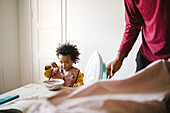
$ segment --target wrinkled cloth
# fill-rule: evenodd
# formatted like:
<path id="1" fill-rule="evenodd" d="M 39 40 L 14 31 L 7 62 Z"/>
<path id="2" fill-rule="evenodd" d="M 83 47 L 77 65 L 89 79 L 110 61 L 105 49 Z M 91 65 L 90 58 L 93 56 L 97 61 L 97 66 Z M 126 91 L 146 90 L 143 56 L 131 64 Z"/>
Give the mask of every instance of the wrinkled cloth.
<path id="1" fill-rule="evenodd" d="M 127 79 L 121 80 L 111 80 L 99 81 L 95 83 L 88 86 L 82 86 L 75 89 L 71 89 L 63 91 L 53 96 L 46 98 L 41 99 L 28 110 L 28 113 L 168 113 L 170 108 L 170 62 L 164 60 L 160 60 L 153 63 L 143 70 L 140 71 L 133 76 Z"/>

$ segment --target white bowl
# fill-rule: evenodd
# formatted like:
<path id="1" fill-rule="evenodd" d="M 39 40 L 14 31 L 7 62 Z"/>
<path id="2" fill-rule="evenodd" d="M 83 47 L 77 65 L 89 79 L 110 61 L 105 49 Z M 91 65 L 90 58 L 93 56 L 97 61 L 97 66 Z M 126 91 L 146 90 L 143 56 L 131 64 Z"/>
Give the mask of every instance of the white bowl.
<path id="1" fill-rule="evenodd" d="M 41 83 L 48 88 L 50 90 L 54 90 L 59 89 L 62 85 L 63 87 L 64 81 L 63 79 L 52 79 L 48 80 L 49 79 L 45 80 Z"/>

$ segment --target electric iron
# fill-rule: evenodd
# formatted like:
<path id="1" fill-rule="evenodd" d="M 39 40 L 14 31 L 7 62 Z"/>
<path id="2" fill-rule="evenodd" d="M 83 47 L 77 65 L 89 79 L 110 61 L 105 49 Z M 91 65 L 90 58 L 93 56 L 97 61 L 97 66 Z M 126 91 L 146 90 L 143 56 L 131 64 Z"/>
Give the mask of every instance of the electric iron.
<path id="1" fill-rule="evenodd" d="M 103 80 L 107 78 L 106 67 L 104 63 L 103 62 L 101 55 L 96 51 L 95 51 L 90 58 L 86 66 L 84 74 L 84 80 L 83 80 L 85 85 L 88 85 L 100 80 Z"/>

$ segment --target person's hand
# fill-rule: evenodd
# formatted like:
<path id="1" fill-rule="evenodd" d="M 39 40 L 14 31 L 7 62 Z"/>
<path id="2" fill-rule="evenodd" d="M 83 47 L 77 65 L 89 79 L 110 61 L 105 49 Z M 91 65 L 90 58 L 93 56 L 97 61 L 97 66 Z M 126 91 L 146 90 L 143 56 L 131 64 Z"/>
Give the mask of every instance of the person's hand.
<path id="1" fill-rule="evenodd" d="M 123 61 L 125 57 L 125 54 L 123 52 L 119 52 L 116 58 L 114 59 L 116 60 L 114 60 L 108 64 L 107 68 L 106 66 L 107 72 L 107 78 L 109 78 L 109 79 L 113 76 L 114 76 L 115 73 L 121 68 Z"/>
<path id="2" fill-rule="evenodd" d="M 79 86 L 76 84 L 73 85 L 74 89 L 75 88 Z"/>
<path id="3" fill-rule="evenodd" d="M 49 63 L 45 65 L 45 70 L 47 70 L 52 67 L 52 68 L 56 68 L 57 66 L 58 65 L 54 62 L 50 63 Z"/>
<path id="4" fill-rule="evenodd" d="M 51 63 L 52 71 L 52 78 L 55 79 L 63 79 L 63 77 L 60 72 L 59 69 L 60 71 L 60 66 L 59 66 L 54 62 Z"/>
<path id="5" fill-rule="evenodd" d="M 45 70 L 49 70 L 47 69 L 51 68 L 51 65 L 45 65 Z"/>
<path id="6" fill-rule="evenodd" d="M 58 65 L 54 62 L 51 63 L 52 68 L 56 68 L 57 66 Z"/>
<path id="7" fill-rule="evenodd" d="M 170 58 L 168 60 L 170 63 Z"/>
<path id="8" fill-rule="evenodd" d="M 109 79 L 113 76 L 114 76 L 115 73 L 119 70 L 122 65 L 122 61 L 118 59 L 113 60 L 112 63 L 111 61 L 107 67 L 107 78 L 109 78 Z"/>

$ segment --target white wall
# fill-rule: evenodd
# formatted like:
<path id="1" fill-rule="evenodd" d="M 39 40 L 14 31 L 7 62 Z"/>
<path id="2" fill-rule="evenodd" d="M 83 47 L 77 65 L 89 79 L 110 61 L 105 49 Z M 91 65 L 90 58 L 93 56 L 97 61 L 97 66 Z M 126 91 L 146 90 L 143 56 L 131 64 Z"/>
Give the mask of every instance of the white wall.
<path id="1" fill-rule="evenodd" d="M 20 50 L 19 48 L 20 52 L 20 69 L 21 85 L 25 85 L 31 82 L 32 80 L 32 58 L 31 54 L 32 55 L 31 32 L 31 23 L 30 19 L 31 21 L 30 6 L 30 0 L 18 0 L 18 13 L 19 19 L 18 17 L 19 21 L 19 38 Z"/>
<path id="2" fill-rule="evenodd" d="M 72 41 L 73 43 L 77 44 L 79 49 L 80 49 L 81 54 L 80 63 L 75 66 L 80 67 L 80 68 L 82 72 L 84 71 L 87 63 L 92 53 L 97 50 L 101 55 L 106 65 L 112 60 L 115 58 L 123 35 L 125 23 L 124 16 L 124 5 L 123 0 L 71 0 L 67 0 L 67 37 L 68 41 Z M 129 55 L 124 61 L 122 68 L 115 74 L 114 79 L 123 79 L 129 77 L 134 74 L 135 70 L 135 60 L 136 54 L 140 45 L 140 40 L 138 40 Z"/>
<path id="3" fill-rule="evenodd" d="M 17 0 L 0 0 L 0 72 L 0 93 L 11 90 L 20 86 L 20 66 L 19 45 L 19 39 L 18 32 L 19 34 L 18 25 L 18 5 Z"/>
<path id="4" fill-rule="evenodd" d="M 107 64 L 116 57 L 117 51 L 119 47 L 123 34 L 125 24 L 124 19 L 124 10 L 123 1 L 115 0 L 67 0 L 66 9 L 67 9 L 66 20 L 66 35 L 68 41 L 72 41 L 77 45 L 80 50 L 81 54 L 80 59 L 80 63 L 76 65 L 84 72 L 87 63 L 92 53 L 96 50 L 100 53 L 103 58 L 103 61 Z M 0 93 L 13 89 L 31 82 L 32 80 L 32 50 L 35 48 L 32 48 L 31 32 L 30 31 L 31 26 L 30 21 L 31 17 L 30 10 L 30 0 L 0 0 Z M 137 51 L 140 45 L 141 40 L 137 40 L 137 42 L 133 48 L 129 55 L 125 60 L 122 67 L 119 71 L 115 76 L 114 79 L 121 79 L 126 78 L 134 74 L 135 68 L 135 59 Z"/>

